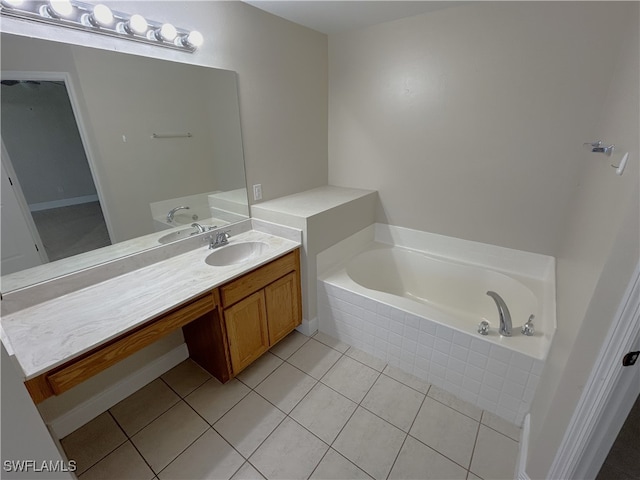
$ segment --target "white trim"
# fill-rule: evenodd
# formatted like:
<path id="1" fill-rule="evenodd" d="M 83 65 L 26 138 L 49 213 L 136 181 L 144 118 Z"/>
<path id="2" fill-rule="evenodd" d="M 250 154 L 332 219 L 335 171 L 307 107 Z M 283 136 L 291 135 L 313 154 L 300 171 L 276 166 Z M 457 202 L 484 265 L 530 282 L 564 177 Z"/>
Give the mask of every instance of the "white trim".
<path id="1" fill-rule="evenodd" d="M 527 460 L 530 429 L 530 414 L 527 414 L 524 420 L 519 447 L 519 451 L 516 469 L 516 474 L 515 478 L 518 480 L 530 480 L 530 478 L 526 472 L 526 466 Z"/>
<path id="2" fill-rule="evenodd" d="M 318 329 L 318 321 L 317 317 L 310 320 L 303 319 L 301 325 L 296 328 L 296 330 L 305 335 L 310 336 L 314 334 Z"/>
<path id="3" fill-rule="evenodd" d="M 3 140 L 0 137 L 1 147 L 1 155 L 2 163 L 7 173 L 12 180 L 14 192 L 22 215 L 26 223 L 33 240 L 37 247 L 39 256 L 42 263 L 49 263 L 49 259 L 39 233 L 35 224 L 18 178 Z"/>
<path id="4" fill-rule="evenodd" d="M 83 196 L 75 197 L 30 204 L 29 207 L 30 211 L 33 212 L 68 206 L 77 205 L 87 203 L 95 202 L 99 200 L 97 195 L 87 195 Z"/>
<path id="5" fill-rule="evenodd" d="M 74 431 L 99 415 L 183 361 L 189 356 L 187 346 L 183 343 L 153 361 L 146 364 L 114 385 L 102 391 L 98 394 L 83 402 L 64 414 L 52 420 L 46 421 L 54 437 L 62 438 Z"/>
<path id="6" fill-rule="evenodd" d="M 590 375 L 555 458 L 548 473 L 547 478 L 573 478 L 594 434 L 599 421 L 605 412 L 611 399 L 614 388 L 622 372 L 621 358 L 633 345 L 640 332 L 640 264 L 638 264 L 624 295 L 606 339 L 594 364 L 595 366 Z"/>

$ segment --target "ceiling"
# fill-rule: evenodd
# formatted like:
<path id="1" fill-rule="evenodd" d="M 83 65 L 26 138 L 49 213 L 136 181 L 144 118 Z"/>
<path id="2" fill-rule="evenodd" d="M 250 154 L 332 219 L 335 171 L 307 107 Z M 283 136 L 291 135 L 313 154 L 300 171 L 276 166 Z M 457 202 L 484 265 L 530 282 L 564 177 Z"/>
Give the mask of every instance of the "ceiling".
<path id="1" fill-rule="evenodd" d="M 451 1 L 380 1 L 354 0 L 350 1 L 284 0 L 279 1 L 265 0 L 243 0 L 247 3 L 275 15 L 320 32 L 327 34 L 333 34 L 361 28 L 376 24 L 463 4 L 469 2 Z"/>

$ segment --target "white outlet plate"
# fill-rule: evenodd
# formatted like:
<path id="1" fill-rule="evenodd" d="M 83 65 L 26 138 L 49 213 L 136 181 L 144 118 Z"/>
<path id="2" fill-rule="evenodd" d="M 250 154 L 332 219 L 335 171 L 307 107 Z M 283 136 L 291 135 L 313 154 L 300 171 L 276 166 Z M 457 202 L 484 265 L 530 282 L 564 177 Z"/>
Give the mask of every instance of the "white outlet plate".
<path id="1" fill-rule="evenodd" d="M 255 184 L 257 185 L 253 185 L 253 196 L 255 201 L 261 200 L 262 198 L 262 188 L 261 184 Z"/>

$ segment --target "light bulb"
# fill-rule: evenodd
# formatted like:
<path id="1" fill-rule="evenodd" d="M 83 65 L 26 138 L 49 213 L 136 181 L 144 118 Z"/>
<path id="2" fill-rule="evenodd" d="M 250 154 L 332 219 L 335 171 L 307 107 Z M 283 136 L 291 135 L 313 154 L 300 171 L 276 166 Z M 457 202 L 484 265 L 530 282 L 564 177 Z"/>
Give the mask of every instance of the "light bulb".
<path id="1" fill-rule="evenodd" d="M 137 33 L 135 34 L 143 35 L 146 33 L 148 26 L 146 19 L 142 15 L 138 14 L 133 14 L 130 18 L 128 22 L 127 21 L 128 27 L 132 33 Z"/>
<path id="2" fill-rule="evenodd" d="M 146 20 L 143 16 L 138 14 L 134 14 L 125 22 L 119 22 L 116 27 L 116 29 L 119 33 L 133 35 L 137 34 L 140 35 L 145 35 L 148 29 L 148 24 Z"/>
<path id="3" fill-rule="evenodd" d="M 92 15 L 93 20 L 98 24 L 103 26 L 107 26 L 112 24 L 114 20 L 113 14 L 110 8 L 103 4 L 99 4 L 94 7 Z"/>
<path id="4" fill-rule="evenodd" d="M 196 30 L 190 32 L 186 38 L 186 42 L 190 45 L 194 47 L 199 47 L 204 43 L 204 39 L 202 34 L 198 31 L 194 31 Z"/>
<path id="5" fill-rule="evenodd" d="M 48 15 L 55 18 L 68 17 L 72 14 L 73 10 L 73 6 L 69 0 L 50 0 L 48 6 L 45 6 L 46 12 Z"/>
<path id="6" fill-rule="evenodd" d="M 158 32 L 159 39 L 163 41 L 173 42 L 177 35 L 177 30 L 173 25 L 169 23 L 163 24 Z"/>

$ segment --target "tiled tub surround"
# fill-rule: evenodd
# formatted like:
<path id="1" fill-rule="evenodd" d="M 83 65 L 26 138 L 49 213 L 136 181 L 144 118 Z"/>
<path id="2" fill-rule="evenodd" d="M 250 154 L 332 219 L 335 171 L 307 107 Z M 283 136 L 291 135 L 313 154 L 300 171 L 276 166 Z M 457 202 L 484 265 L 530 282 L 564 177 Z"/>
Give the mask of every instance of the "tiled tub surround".
<path id="1" fill-rule="evenodd" d="M 318 300 L 319 330 L 363 350 L 486 410 L 520 425 L 529 409 L 555 327 L 554 260 L 549 257 L 389 226 L 376 224 L 333 247 L 321 256 L 319 263 Z M 454 304 L 456 283 L 449 283 L 459 269 L 469 268 L 470 275 L 476 275 L 480 266 L 487 273 L 478 275 L 476 299 L 461 298 L 459 303 L 440 308 L 428 302 L 428 291 L 424 292 L 427 302 L 419 302 L 402 296 L 367 288 L 356 282 L 353 277 L 367 285 L 381 289 L 390 277 L 403 286 L 394 285 L 390 290 L 402 294 L 404 287 L 412 291 L 411 281 L 434 286 L 446 282 Z M 383 254 L 388 253 L 391 244 L 399 257 L 415 255 L 408 260 L 413 264 L 420 264 L 426 254 L 428 262 L 435 261 L 440 267 L 448 261 L 452 266 L 450 273 L 441 273 L 442 278 L 429 279 L 431 271 L 398 273 L 396 264 L 386 264 L 394 258 Z M 498 313 L 492 299 L 485 294 L 490 288 L 500 293 L 506 289 L 505 300 L 511 311 L 513 320 L 513 338 L 502 337 L 497 334 Z M 509 279 L 523 292 L 529 291 L 535 298 L 524 306 L 511 304 L 508 288 Z M 529 309 L 534 309 L 537 334 L 533 337 L 525 337 L 520 332 L 521 325 L 527 320 Z M 492 334 L 484 338 L 476 332 L 477 324 L 484 319 L 491 324 Z M 460 293 L 469 296 L 470 286 L 461 278 Z M 477 304 L 477 319 L 469 314 L 468 304 Z M 415 252 L 418 245 L 429 245 L 429 251 Z M 502 283 L 494 288 L 486 280 Z M 457 316 L 453 315 L 457 308 L 461 313 Z"/>

